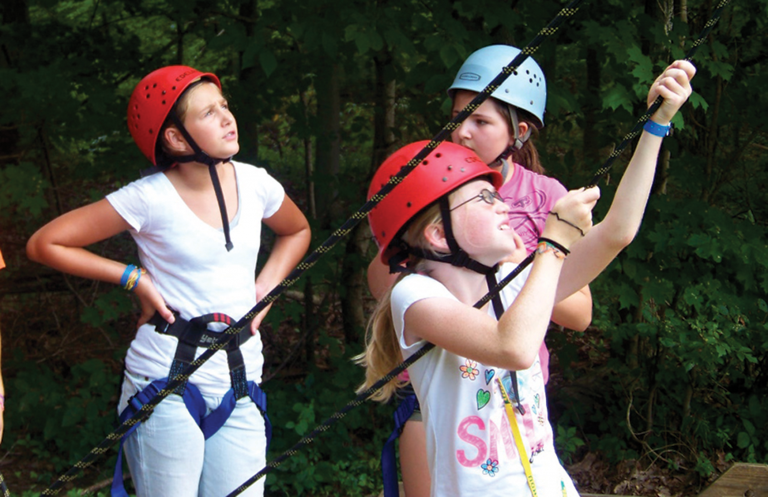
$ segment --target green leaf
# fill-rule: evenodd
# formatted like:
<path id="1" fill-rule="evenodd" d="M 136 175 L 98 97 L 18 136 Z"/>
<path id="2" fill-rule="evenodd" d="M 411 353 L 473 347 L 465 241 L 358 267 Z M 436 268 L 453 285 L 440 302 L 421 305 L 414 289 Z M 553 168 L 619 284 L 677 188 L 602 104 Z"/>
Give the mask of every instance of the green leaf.
<path id="1" fill-rule="evenodd" d="M 278 64 L 277 60 L 272 52 L 268 50 L 265 50 L 260 53 L 259 57 L 259 61 L 262 69 L 268 78 L 274 72 Z"/>
<path id="2" fill-rule="evenodd" d="M 619 108 L 623 108 L 629 112 L 632 112 L 632 104 L 634 100 L 634 96 L 622 85 L 618 84 L 608 90 L 607 94 L 603 97 L 602 102 L 603 109 L 608 109 L 615 110 Z"/>

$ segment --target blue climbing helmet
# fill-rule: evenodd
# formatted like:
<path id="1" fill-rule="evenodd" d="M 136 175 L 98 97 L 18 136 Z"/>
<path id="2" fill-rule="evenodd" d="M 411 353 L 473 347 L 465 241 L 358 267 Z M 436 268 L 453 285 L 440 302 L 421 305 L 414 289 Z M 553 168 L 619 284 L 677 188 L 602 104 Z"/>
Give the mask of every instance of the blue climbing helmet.
<path id="1" fill-rule="evenodd" d="M 544 115 L 546 103 L 546 81 L 543 71 L 532 57 L 528 57 L 504 82 L 491 96 L 501 101 L 528 112 L 539 121 L 535 124 L 540 130 L 544 125 Z M 480 93 L 521 51 L 517 47 L 506 45 L 492 45 L 480 49 L 471 54 L 462 65 L 447 92 L 452 99 L 456 90 L 467 90 Z"/>

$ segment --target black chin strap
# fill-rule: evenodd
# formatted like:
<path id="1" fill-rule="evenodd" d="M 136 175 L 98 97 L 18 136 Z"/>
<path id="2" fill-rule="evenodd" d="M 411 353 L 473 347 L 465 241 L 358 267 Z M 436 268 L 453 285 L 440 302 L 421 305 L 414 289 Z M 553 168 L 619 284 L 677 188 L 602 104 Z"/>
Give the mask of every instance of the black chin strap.
<path id="1" fill-rule="evenodd" d="M 451 250 L 450 259 L 448 262 L 456 266 L 463 267 L 485 275 L 486 283 L 490 293 L 497 285 L 496 273 L 499 266 L 498 264 L 491 267 L 482 264 L 470 258 L 468 254 L 460 248 L 453 234 L 452 225 L 450 214 L 450 208 L 446 195 L 440 199 L 440 206 L 446 240 Z M 516 373 L 515 371 L 510 371 L 513 391 L 517 407 L 521 414 L 525 413 L 524 409 L 520 401 L 519 390 Z M 498 321 L 504 313 L 503 304 L 499 293 L 497 292 L 491 299 L 493 309 Z"/>
<path id="2" fill-rule="evenodd" d="M 521 149 L 526 141 L 529 139 L 532 132 L 530 126 L 523 136 L 519 136 L 519 119 L 516 111 L 510 104 L 509 108 L 510 114 L 510 124 L 512 131 L 513 129 L 514 140 L 513 144 L 508 146 L 496 159 L 488 165 L 493 165 L 498 163 L 503 164 L 507 158 L 508 158 L 516 151 Z M 506 168 L 503 173 L 505 180 L 506 178 Z"/>
<path id="3" fill-rule="evenodd" d="M 171 112 L 170 116 L 174 123 L 182 134 L 195 153 L 192 155 L 173 157 L 174 161 L 179 163 L 198 162 L 208 166 L 221 216 L 227 251 L 233 250 L 233 244 L 230 237 L 230 229 L 227 211 L 222 189 L 216 168 L 217 164 L 230 161 L 232 157 L 224 158 L 212 158 L 199 147 L 185 128 L 178 117 L 175 112 Z"/>

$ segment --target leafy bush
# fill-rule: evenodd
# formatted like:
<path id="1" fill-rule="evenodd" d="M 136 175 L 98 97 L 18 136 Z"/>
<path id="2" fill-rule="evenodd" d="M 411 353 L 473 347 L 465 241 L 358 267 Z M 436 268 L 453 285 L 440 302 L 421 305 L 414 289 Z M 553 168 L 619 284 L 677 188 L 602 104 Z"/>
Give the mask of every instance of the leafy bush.
<path id="1" fill-rule="evenodd" d="M 756 225 L 748 215 L 737 217 L 697 200 L 653 197 L 641 231 L 636 239 L 592 286 L 596 302 L 594 323 L 603 335 L 590 338 L 598 351 L 603 340 L 609 356 L 604 365 L 591 373 L 592 388 L 588 398 L 574 395 L 575 389 L 564 388 L 564 395 L 572 395 L 561 423 L 579 426 L 586 435 L 589 450 L 600 450 L 614 462 L 644 455 L 695 470 L 703 476 L 710 474 L 717 453 L 738 461 L 768 462 L 768 439 L 761 428 L 768 423 L 768 329 L 766 322 L 768 307 L 764 299 L 768 288 L 766 229 Z M 567 375 L 576 382 L 576 372 L 565 364 Z"/>

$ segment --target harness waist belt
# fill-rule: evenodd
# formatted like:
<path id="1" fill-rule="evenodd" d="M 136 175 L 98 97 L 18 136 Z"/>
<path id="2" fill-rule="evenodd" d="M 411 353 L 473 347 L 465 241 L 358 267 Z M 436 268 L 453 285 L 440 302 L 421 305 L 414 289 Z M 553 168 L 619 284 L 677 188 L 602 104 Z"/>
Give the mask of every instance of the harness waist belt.
<path id="1" fill-rule="evenodd" d="M 148 323 L 154 325 L 157 333 L 173 336 L 187 344 L 195 347 L 208 348 L 216 341 L 221 339 L 224 335 L 220 333 L 213 332 L 207 329 L 207 324 L 211 322 L 220 322 L 224 323 L 228 326 L 232 324 L 231 319 L 226 314 L 216 313 L 201 316 L 188 321 L 174 313 L 176 319 L 172 324 L 167 322 L 157 311 L 149 320 Z M 236 347 L 244 343 L 251 338 L 250 326 L 245 326 L 229 343 Z"/>

